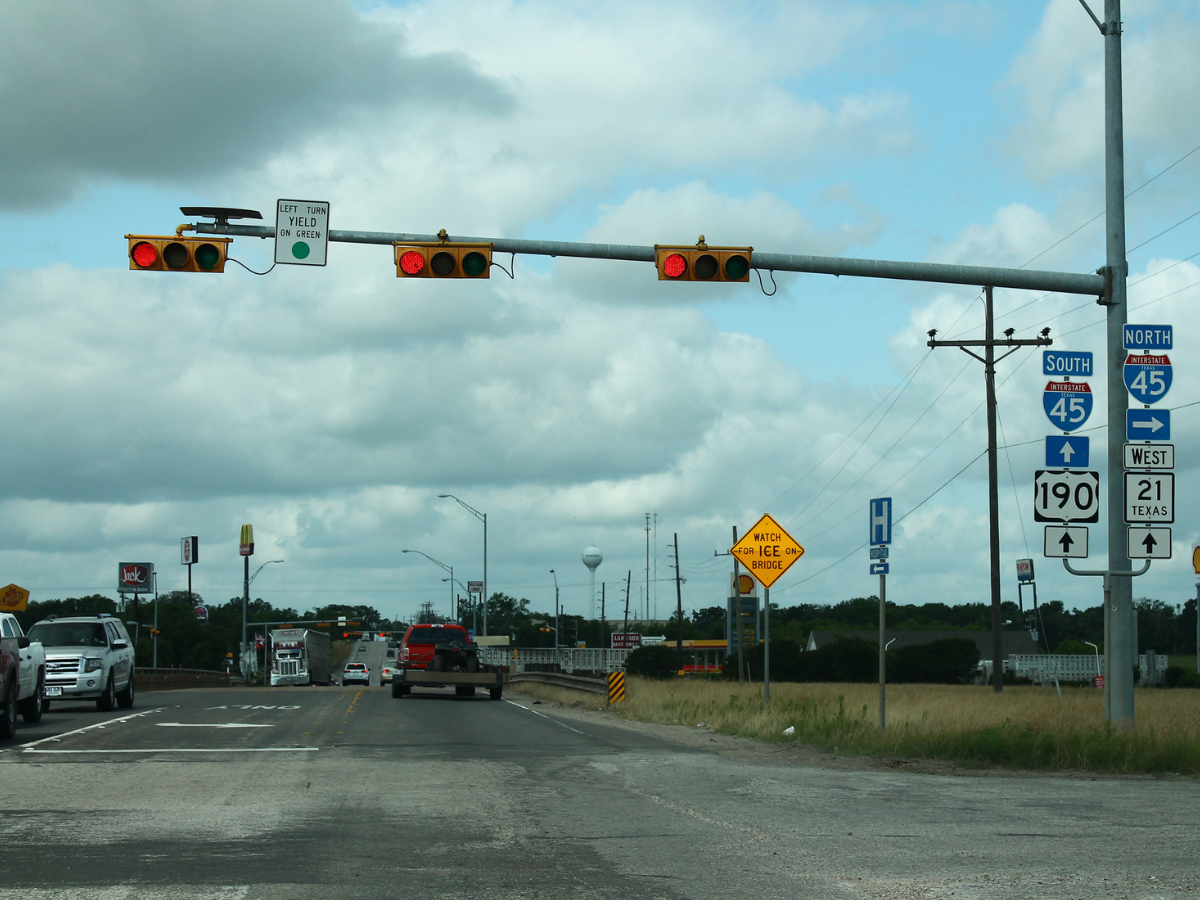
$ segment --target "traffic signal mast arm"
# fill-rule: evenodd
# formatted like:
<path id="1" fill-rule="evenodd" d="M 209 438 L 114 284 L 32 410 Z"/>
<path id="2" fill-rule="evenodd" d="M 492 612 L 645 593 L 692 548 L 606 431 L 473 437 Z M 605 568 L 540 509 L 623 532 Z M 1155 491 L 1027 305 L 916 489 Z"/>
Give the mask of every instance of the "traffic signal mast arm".
<path id="1" fill-rule="evenodd" d="M 1102 297 L 1106 294 L 1107 280 L 1102 274 L 1037 271 L 1020 269 L 802 255 L 758 252 L 753 252 L 753 266 L 757 269 L 954 284 L 983 285 L 1014 289 L 1046 291 Z M 655 263 L 656 247 L 649 246 L 529 240 L 521 239 L 452 236 L 451 242 L 490 245 L 494 252 L 543 256 L 633 261 Z M 380 245 L 437 243 L 440 235 L 329 230 L 329 241 Z M 206 234 L 270 238 L 275 236 L 275 227 L 198 222 L 194 226 L 196 234 Z"/>

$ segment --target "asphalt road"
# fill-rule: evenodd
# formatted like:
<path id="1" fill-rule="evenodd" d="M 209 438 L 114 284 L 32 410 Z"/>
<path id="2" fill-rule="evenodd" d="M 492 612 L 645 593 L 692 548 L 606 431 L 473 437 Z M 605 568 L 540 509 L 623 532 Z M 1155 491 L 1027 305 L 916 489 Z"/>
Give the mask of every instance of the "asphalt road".
<path id="1" fill-rule="evenodd" d="M 1200 895 L 1200 783 L 1184 780 L 939 775 L 848 767 L 690 730 L 619 726 L 596 716 L 548 708 L 518 694 L 499 702 L 438 691 L 394 701 L 387 689 L 338 687 L 174 691 L 140 695 L 135 709 L 98 714 L 93 705 L 56 703 L 38 726 L 24 725 L 0 753 L 0 900 L 176 898 L 456 898 L 790 898 L 1193 898 Z"/>

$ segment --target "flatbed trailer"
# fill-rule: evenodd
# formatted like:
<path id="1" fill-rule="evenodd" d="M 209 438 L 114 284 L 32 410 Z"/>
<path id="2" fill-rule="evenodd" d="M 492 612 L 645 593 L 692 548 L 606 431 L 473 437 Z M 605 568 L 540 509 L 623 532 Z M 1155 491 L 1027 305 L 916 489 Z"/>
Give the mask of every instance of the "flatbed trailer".
<path id="1" fill-rule="evenodd" d="M 503 682 L 503 671 L 501 667 L 484 665 L 476 672 L 438 671 L 428 671 L 424 669 L 402 668 L 397 670 L 392 679 L 392 697 L 398 699 L 409 695 L 414 687 L 431 688 L 453 686 L 458 696 L 473 696 L 477 688 L 488 690 L 491 700 L 502 700 Z"/>

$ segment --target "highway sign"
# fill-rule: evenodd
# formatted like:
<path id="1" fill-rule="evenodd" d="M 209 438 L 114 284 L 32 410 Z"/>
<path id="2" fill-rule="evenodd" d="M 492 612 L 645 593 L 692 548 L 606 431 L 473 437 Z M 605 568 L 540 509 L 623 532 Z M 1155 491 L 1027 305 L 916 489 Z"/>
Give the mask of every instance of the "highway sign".
<path id="1" fill-rule="evenodd" d="M 1174 445 L 1158 443 L 1128 443 L 1123 445 L 1124 453 L 1124 468 L 1129 469 L 1148 469 L 1169 470 L 1174 468 Z"/>
<path id="2" fill-rule="evenodd" d="M 324 266 L 326 262 L 328 235 L 329 203 L 320 201 L 292 200 L 279 199 L 277 203 L 275 257 L 275 263 L 316 266 Z"/>
<path id="3" fill-rule="evenodd" d="M 1090 415 L 1093 407 L 1093 398 L 1090 387 L 1086 382 L 1052 381 L 1047 383 L 1043 397 L 1044 410 L 1048 418 L 1055 426 L 1063 431 L 1070 432 L 1082 426 Z"/>
<path id="4" fill-rule="evenodd" d="M 469 594 L 479 594 L 483 593 L 484 585 L 482 581 L 473 581 L 469 580 L 467 583 L 467 589 Z"/>
<path id="5" fill-rule="evenodd" d="M 729 550 L 765 588 L 769 588 L 806 551 L 768 514 L 764 514 L 760 520 Z"/>
<path id="6" fill-rule="evenodd" d="M 1065 526 L 1051 525 L 1044 528 L 1044 555 L 1049 558 L 1086 558 L 1088 554 L 1088 528 L 1081 526 Z"/>
<path id="7" fill-rule="evenodd" d="M 1050 376 L 1087 378 L 1094 374 L 1092 352 L 1078 352 L 1046 350 L 1043 354 L 1043 374 Z"/>
<path id="8" fill-rule="evenodd" d="M 1150 409 L 1132 409 L 1127 409 L 1127 441 L 1143 441 L 1147 440 L 1166 441 L 1171 439 L 1170 422 L 1170 410 Z"/>
<path id="9" fill-rule="evenodd" d="M 1174 472 L 1125 472 L 1125 523 L 1144 523 L 1169 524 L 1174 522 Z"/>
<path id="10" fill-rule="evenodd" d="M 10 584 L 0 589 L 0 611 L 17 612 L 25 610 L 30 595 L 29 591 L 14 584 Z"/>
<path id="11" fill-rule="evenodd" d="M 1123 379 L 1128 391 L 1139 403 L 1150 404 L 1163 399 L 1172 385 L 1172 367 L 1168 355 L 1129 354 L 1123 368 Z"/>
<path id="12" fill-rule="evenodd" d="M 1034 512 L 1035 522 L 1097 522 L 1099 513 L 1099 473 L 1095 471 L 1059 471 L 1037 470 L 1035 474 L 1035 493 Z"/>
<path id="13" fill-rule="evenodd" d="M 642 645 L 642 633 L 622 633 L 616 632 L 611 634 L 611 649 L 634 649 Z"/>
<path id="14" fill-rule="evenodd" d="M 889 549 L 887 546 L 871 547 L 869 551 L 871 560 L 884 560 L 888 559 L 889 553 Z"/>
<path id="15" fill-rule="evenodd" d="M 889 563 L 886 562 L 870 563 L 870 575 L 885 575 L 889 574 Z"/>
<path id="16" fill-rule="evenodd" d="M 892 497 L 872 499 L 869 503 L 870 535 L 870 544 L 875 545 L 883 545 L 890 544 L 892 540 Z"/>
<path id="17" fill-rule="evenodd" d="M 1047 435 L 1045 441 L 1045 465 L 1050 468 L 1070 468 L 1085 469 L 1089 466 L 1090 452 L 1090 438 L 1083 436 L 1059 435 Z"/>
<path id="18" fill-rule="evenodd" d="M 1131 559 L 1170 559 L 1172 555 L 1171 529 L 1159 527 L 1144 528 L 1131 526 L 1127 530 L 1127 556 Z"/>
<path id="19" fill-rule="evenodd" d="M 1123 348 L 1127 350 L 1149 350 L 1168 351 L 1173 349 L 1173 325 L 1144 325 L 1128 324 L 1123 327 Z"/>
<path id="20" fill-rule="evenodd" d="M 1034 563 L 1032 559 L 1016 559 L 1016 567 L 1018 582 L 1027 583 L 1033 582 L 1034 578 Z"/>

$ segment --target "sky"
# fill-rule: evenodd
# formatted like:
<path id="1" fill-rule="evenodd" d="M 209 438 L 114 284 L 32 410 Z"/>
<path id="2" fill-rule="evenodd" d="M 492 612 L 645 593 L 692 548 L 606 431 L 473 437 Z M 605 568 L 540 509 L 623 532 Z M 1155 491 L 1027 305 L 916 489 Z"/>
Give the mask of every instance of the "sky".
<path id="1" fill-rule="evenodd" d="M 446 493 L 488 515 L 488 587 L 552 610 L 556 578 L 566 613 L 592 613 L 584 547 L 600 547 L 608 617 L 621 616 L 628 572 L 632 611 L 667 617 L 676 604 L 672 544 L 677 534 L 684 610 L 725 604 L 732 538 L 769 512 L 807 551 L 771 590 L 777 604 L 832 603 L 878 591 L 867 565 L 867 501 L 893 496 L 896 524 L 887 599 L 902 603 L 989 601 L 983 367 L 955 348 L 928 349 L 926 331 L 954 339 L 983 336 L 980 288 L 784 273 L 729 285 L 659 283 L 650 263 L 517 257 L 512 279 L 494 267 L 487 281 L 397 280 L 390 247 L 331 243 L 326 267 L 271 266 L 273 241 L 238 237 L 223 275 L 130 272 L 125 234 L 171 234 L 187 205 L 256 208 L 270 224 L 278 198 L 327 201 L 332 229 L 648 244 L 708 242 L 779 252 L 1090 272 L 1103 265 L 1103 38 L 1076 0 L 985 2 L 492 2 L 22 3 L 4 0 L 0 45 L 0 415 L 7 425 L 0 479 L 0 580 L 28 588 L 34 600 L 115 592 L 119 561 L 153 561 L 162 592 L 186 588 L 179 538 L 200 536 L 193 588 L 211 603 L 241 595 L 240 525 L 254 524 L 256 549 L 252 595 L 302 610 L 333 602 L 370 604 L 389 617 L 411 618 L 425 601 L 449 613 L 448 565 L 460 582 L 483 578 L 483 525 Z M 1194 594 L 1191 550 L 1200 538 L 1196 493 L 1200 368 L 1190 363 L 1200 317 L 1200 2 L 1126 0 L 1123 44 L 1130 321 L 1175 326 L 1173 407 L 1177 505 L 1172 554 L 1135 582 L 1134 594 L 1179 603 Z M 1102 586 L 1042 557 L 1042 525 L 1032 520 L 1033 479 L 1053 428 L 1042 411 L 1040 352 L 1024 348 L 998 364 L 1002 596 L 1017 601 L 1016 558 L 1035 557 L 1039 600 L 1097 606 Z M 1104 310 L 1086 297 L 996 290 L 997 327 L 1030 338 L 1049 325 L 1055 349 L 1104 352 Z M 1106 388 L 1096 377 L 1091 431 L 1093 468 L 1104 470 Z M 1104 528 L 1091 527 L 1091 568 L 1107 559 Z"/>

